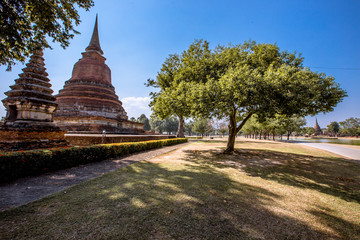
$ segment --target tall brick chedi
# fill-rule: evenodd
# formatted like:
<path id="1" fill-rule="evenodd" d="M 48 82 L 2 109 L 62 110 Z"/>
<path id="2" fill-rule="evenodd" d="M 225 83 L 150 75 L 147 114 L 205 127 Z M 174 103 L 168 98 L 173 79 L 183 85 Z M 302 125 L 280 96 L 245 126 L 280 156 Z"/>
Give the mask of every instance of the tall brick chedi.
<path id="1" fill-rule="evenodd" d="M 72 76 L 69 80 L 65 82 L 64 88 L 56 96 L 56 101 L 58 108 L 54 116 L 56 124 L 62 129 L 72 132 L 80 132 L 99 133 L 104 130 L 108 133 L 142 133 L 142 124 L 132 122 L 128 120 L 127 114 L 117 96 L 111 81 L 111 70 L 105 63 L 106 58 L 104 57 L 100 44 L 98 32 L 98 22 L 96 17 L 95 25 L 92 37 L 89 45 L 82 54 L 82 58 L 74 65 Z"/>
<path id="2" fill-rule="evenodd" d="M 54 125 L 53 118 L 53 114 L 57 107 L 51 86 L 45 66 L 42 49 L 38 49 L 33 52 L 29 62 L 23 70 L 23 73 L 19 74 L 19 78 L 15 80 L 15 84 L 9 87 L 12 89 L 4 94 L 8 97 L 2 100 L 7 112 L 5 121 L 0 127 L 0 144 L 3 149 L 26 149 L 47 147 L 62 146 L 67 144 L 64 138 L 64 132 Z"/>

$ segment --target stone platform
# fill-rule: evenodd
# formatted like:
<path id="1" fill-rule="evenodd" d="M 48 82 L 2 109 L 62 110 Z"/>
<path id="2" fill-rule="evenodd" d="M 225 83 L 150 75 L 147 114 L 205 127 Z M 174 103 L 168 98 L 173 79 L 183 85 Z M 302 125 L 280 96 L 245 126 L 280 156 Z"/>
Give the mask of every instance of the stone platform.
<path id="1" fill-rule="evenodd" d="M 45 148 L 61 147 L 69 145 L 68 143 L 64 138 L 64 131 L 58 130 L 59 131 L 54 130 L 40 129 L 33 130 L 29 129 L 8 129 L 5 127 L 0 127 L 0 151 L 10 151 L 25 150 Z"/>

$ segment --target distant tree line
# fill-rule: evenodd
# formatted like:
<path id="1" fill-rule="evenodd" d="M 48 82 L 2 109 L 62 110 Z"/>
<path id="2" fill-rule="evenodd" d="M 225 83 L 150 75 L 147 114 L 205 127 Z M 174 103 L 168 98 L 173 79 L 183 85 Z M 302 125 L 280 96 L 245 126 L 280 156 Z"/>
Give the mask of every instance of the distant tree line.
<path id="1" fill-rule="evenodd" d="M 147 131 L 152 131 L 153 133 L 157 133 L 161 134 L 165 133 L 170 134 L 175 134 L 179 123 L 177 118 L 173 117 L 168 118 L 164 119 L 160 119 L 160 118 L 154 115 L 151 115 L 150 118 L 151 119 L 147 118 L 145 114 L 141 114 L 137 119 L 135 117 L 131 117 L 130 120 L 131 121 L 142 123 L 144 124 L 144 130 Z"/>
<path id="2" fill-rule="evenodd" d="M 344 136 L 349 136 L 353 137 L 354 136 L 359 137 L 360 135 L 360 118 L 357 118 L 351 117 L 339 123 L 337 122 L 331 122 L 327 127 L 326 131 L 328 135 L 337 136 L 337 135 Z"/>
<path id="3" fill-rule="evenodd" d="M 288 117 L 284 115 L 277 115 L 273 118 L 261 119 L 256 115 L 253 115 L 244 126 L 239 134 L 241 134 L 248 138 L 267 139 L 275 140 L 276 135 L 282 139 L 284 135 L 288 141 L 291 135 L 312 136 L 317 131 L 312 127 L 305 127 L 306 123 L 305 118 L 297 116 Z M 198 118 L 184 122 L 184 132 L 187 136 L 198 135 L 204 136 L 209 135 L 217 135 L 221 137 L 228 134 L 228 126 L 226 121 L 216 120 L 204 118 Z M 145 131 L 151 131 L 154 133 L 165 134 L 175 134 L 178 129 L 179 119 L 174 116 L 167 118 L 161 119 L 154 114 L 152 114 L 149 120 L 145 114 L 141 114 L 137 119 L 133 117 L 129 119 L 131 121 L 143 123 Z M 351 117 L 339 123 L 335 121 L 331 122 L 327 127 L 322 129 L 324 135 L 333 136 L 360 136 L 360 118 Z"/>
<path id="4" fill-rule="evenodd" d="M 302 128 L 306 123 L 305 118 L 297 116 L 288 117 L 281 115 L 276 115 L 274 118 L 260 119 L 257 115 L 253 115 L 249 121 L 245 124 L 241 132 L 247 137 L 263 139 L 271 139 L 275 140 L 275 136 L 278 135 L 282 138 L 283 135 L 287 135 L 287 141 L 294 132 L 298 134 L 301 132 Z"/>
<path id="5" fill-rule="evenodd" d="M 295 135 L 310 136 L 315 134 L 316 130 L 312 127 L 304 127 L 306 124 L 306 120 L 302 117 L 294 116 L 289 118 L 284 116 L 278 116 L 264 120 L 259 120 L 255 114 L 243 127 L 242 132 L 246 137 L 252 138 L 267 139 L 271 139 L 275 140 L 275 136 L 281 136 L 286 135 L 288 141 L 291 135 Z M 326 128 L 322 129 L 323 135 L 334 136 L 356 136 L 356 137 L 360 136 L 360 118 L 355 118 L 351 117 L 339 123 L 334 121 L 327 125 L 327 130 Z"/>

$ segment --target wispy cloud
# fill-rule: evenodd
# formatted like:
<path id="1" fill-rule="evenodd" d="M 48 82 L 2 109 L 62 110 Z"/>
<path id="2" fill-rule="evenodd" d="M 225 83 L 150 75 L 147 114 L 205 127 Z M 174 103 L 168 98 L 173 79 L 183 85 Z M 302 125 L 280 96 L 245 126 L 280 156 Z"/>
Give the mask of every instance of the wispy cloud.
<path id="1" fill-rule="evenodd" d="M 149 106 L 148 106 L 150 102 L 150 97 L 126 97 L 122 99 L 121 99 L 124 108 L 127 113 L 129 118 L 132 117 L 138 118 L 141 114 L 145 114 L 149 119 L 151 112 L 151 110 Z"/>

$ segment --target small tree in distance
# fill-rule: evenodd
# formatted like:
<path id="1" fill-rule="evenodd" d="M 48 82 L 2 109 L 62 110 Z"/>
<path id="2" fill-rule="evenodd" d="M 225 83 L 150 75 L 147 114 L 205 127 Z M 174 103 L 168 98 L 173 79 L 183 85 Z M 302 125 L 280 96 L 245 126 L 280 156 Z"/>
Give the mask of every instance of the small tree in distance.
<path id="1" fill-rule="evenodd" d="M 213 128 L 210 121 L 207 119 L 203 119 L 205 118 L 196 120 L 193 126 L 193 131 L 197 133 L 201 134 L 202 137 L 204 137 L 204 135 L 213 131 Z"/>
<path id="2" fill-rule="evenodd" d="M 339 123 L 335 121 L 333 122 L 332 122 L 328 125 L 327 126 L 327 131 L 331 133 L 332 133 L 333 136 L 337 136 L 338 132 L 339 134 L 340 127 Z"/>
<path id="3" fill-rule="evenodd" d="M 150 125 L 149 120 L 146 116 L 145 114 L 141 114 L 139 118 L 138 117 L 137 122 L 145 124 L 144 125 L 144 127 L 143 127 L 145 131 L 150 131 L 151 129 Z"/>
<path id="4" fill-rule="evenodd" d="M 221 136 L 222 138 L 228 131 L 228 127 L 226 123 L 220 123 L 219 126 L 219 128 L 217 129 Z"/>

